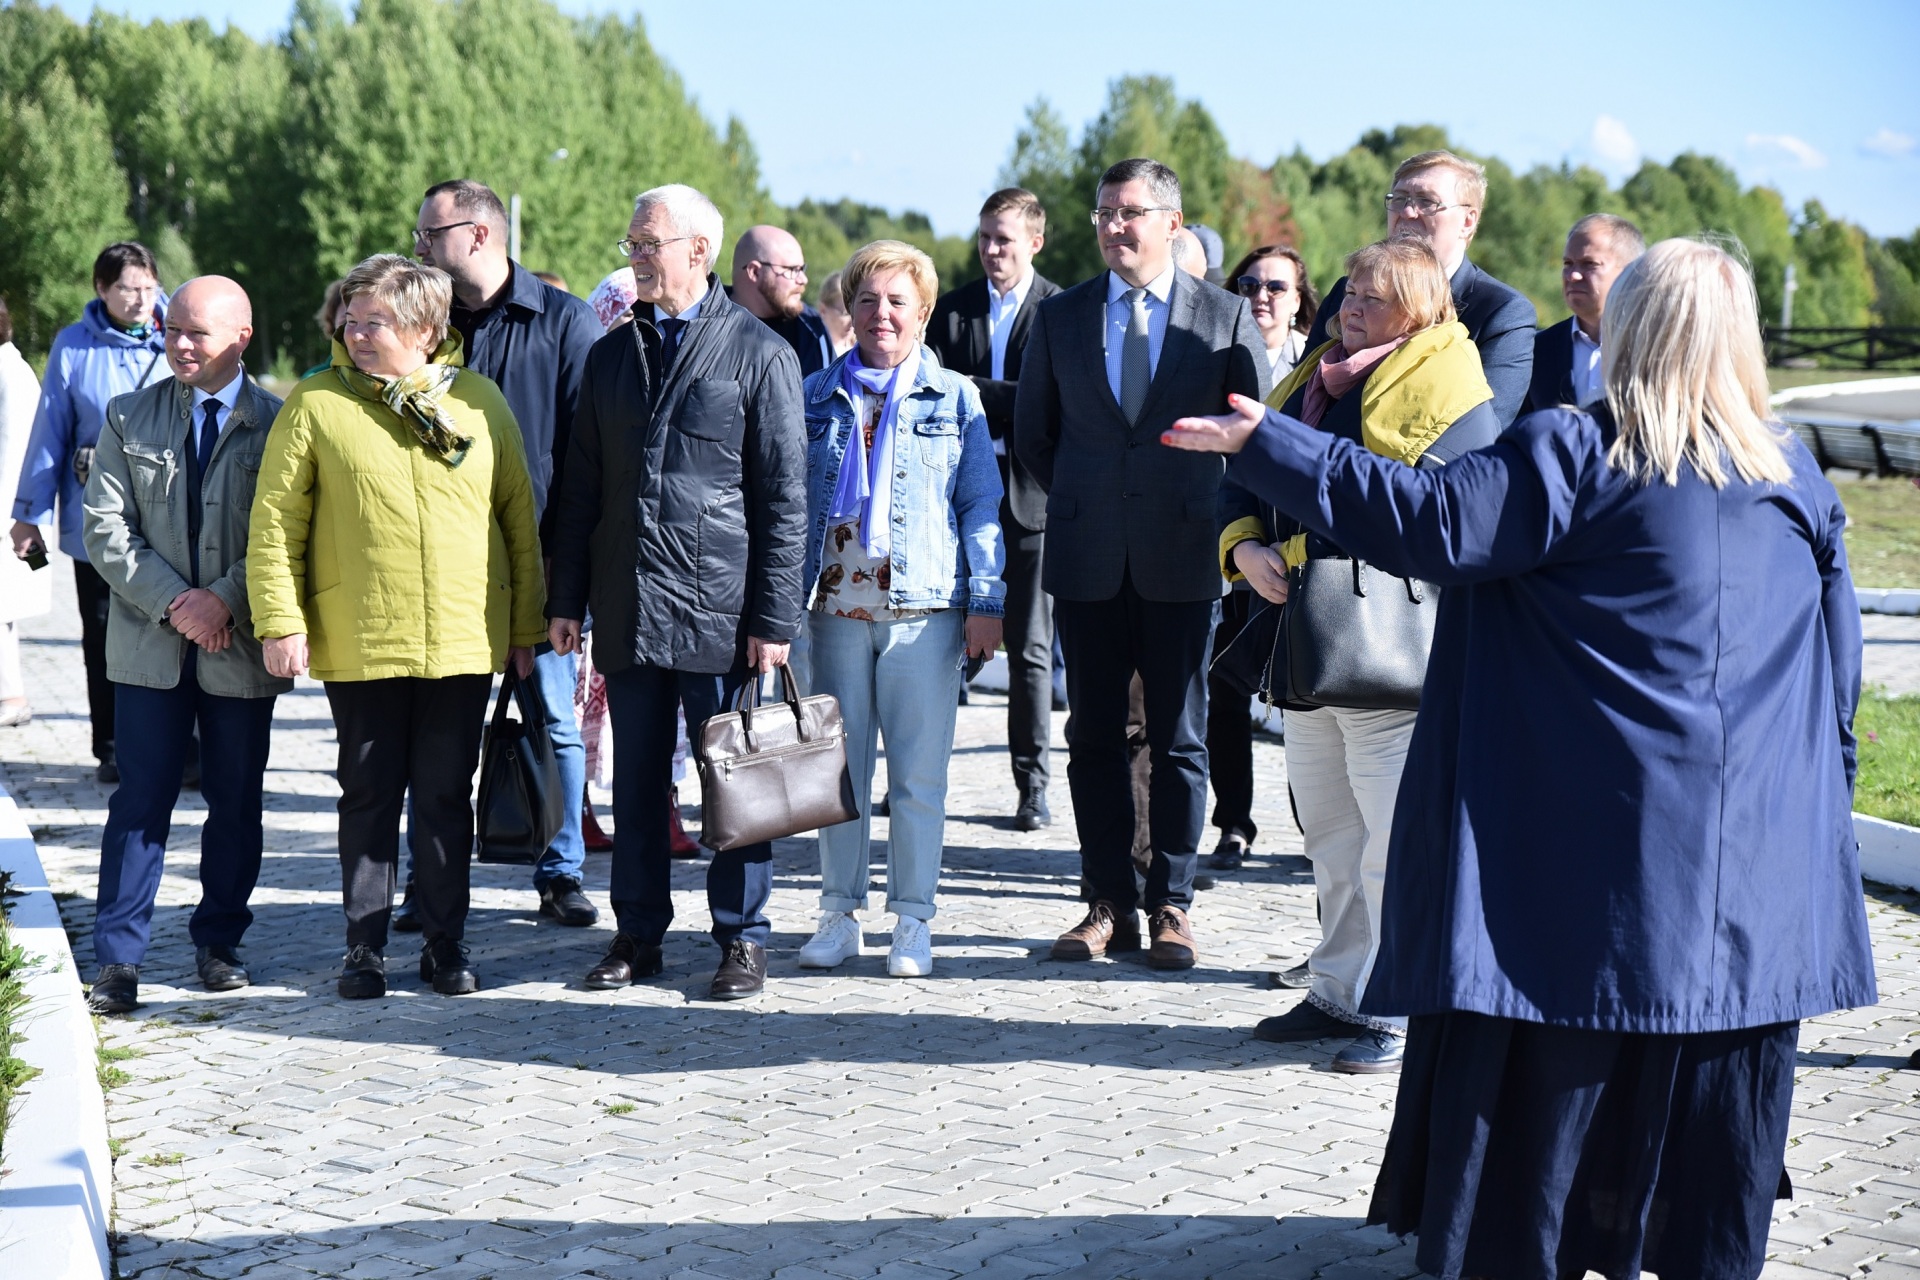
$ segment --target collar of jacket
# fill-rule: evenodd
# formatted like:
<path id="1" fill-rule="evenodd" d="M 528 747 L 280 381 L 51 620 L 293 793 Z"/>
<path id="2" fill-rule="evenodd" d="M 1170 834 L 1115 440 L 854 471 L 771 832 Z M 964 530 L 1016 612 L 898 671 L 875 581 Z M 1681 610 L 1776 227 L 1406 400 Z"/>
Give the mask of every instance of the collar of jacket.
<path id="1" fill-rule="evenodd" d="M 546 309 L 545 291 L 551 287 L 517 262 L 509 259 L 510 274 L 507 292 L 499 304 L 535 313 L 543 313 Z"/>
<path id="2" fill-rule="evenodd" d="M 458 330 L 449 326 L 444 339 L 429 357 L 427 362 L 449 364 L 464 369 L 465 363 L 463 340 Z M 337 337 L 331 341 L 332 353 L 329 365 L 356 368 L 341 339 Z"/>
<path id="3" fill-rule="evenodd" d="M 824 406 L 837 395 L 852 408 L 852 399 L 843 386 L 843 368 L 856 346 L 836 358 L 813 378 L 819 382 L 807 399 L 810 406 Z M 919 360 L 914 377 L 914 382 L 907 394 L 912 395 L 924 390 L 936 390 L 929 373 L 942 367 L 937 356 L 923 338 L 919 346 Z"/>
<path id="4" fill-rule="evenodd" d="M 241 386 L 221 434 L 222 440 L 232 431 L 259 426 L 258 404 L 259 388 L 243 365 L 240 370 Z M 175 378 L 171 378 L 177 410 L 185 424 L 190 440 L 194 427 L 194 389 Z"/>
<path id="5" fill-rule="evenodd" d="M 1472 408 L 1492 398 L 1476 349 L 1464 325 L 1455 320 L 1418 333 L 1379 363 L 1359 389 L 1363 443 L 1374 453 L 1413 465 L 1447 427 Z M 1324 354 L 1338 342 L 1330 339 L 1309 353 L 1270 395 L 1265 403 L 1279 410 L 1307 383 Z"/>
<path id="6" fill-rule="evenodd" d="M 163 293 L 156 300 L 152 314 L 153 329 L 145 338 L 135 337 L 114 323 L 107 312 L 103 301 L 96 297 L 84 306 L 81 322 L 99 343 L 137 349 L 144 348 L 164 352 L 164 334 L 167 298 Z"/>

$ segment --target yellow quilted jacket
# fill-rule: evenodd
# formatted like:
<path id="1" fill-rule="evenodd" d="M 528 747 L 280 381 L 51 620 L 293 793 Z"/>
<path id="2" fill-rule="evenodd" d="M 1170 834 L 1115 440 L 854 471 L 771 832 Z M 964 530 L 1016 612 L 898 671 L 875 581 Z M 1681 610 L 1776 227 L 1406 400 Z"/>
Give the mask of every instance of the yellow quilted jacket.
<path id="1" fill-rule="evenodd" d="M 503 668 L 509 645 L 532 646 L 545 639 L 544 582 L 533 496 L 520 431 L 501 390 L 484 376 L 463 369 L 443 399 L 443 407 L 474 444 L 456 469 L 429 452 L 395 412 L 349 392 L 330 367 L 303 380 L 289 396 L 269 432 L 256 487 L 247 553 L 247 580 L 255 633 L 263 639 L 306 633 L 312 674 L 316 679 L 347 681 L 489 673 Z M 435 356 L 458 363 L 457 344 Z M 349 359 L 336 343 L 334 364 Z"/>

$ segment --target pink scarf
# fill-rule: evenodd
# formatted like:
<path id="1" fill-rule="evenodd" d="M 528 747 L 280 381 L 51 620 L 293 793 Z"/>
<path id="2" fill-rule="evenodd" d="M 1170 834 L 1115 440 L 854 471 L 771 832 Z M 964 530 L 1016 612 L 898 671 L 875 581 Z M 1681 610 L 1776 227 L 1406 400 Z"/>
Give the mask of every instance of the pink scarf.
<path id="1" fill-rule="evenodd" d="M 1331 405 L 1365 380 L 1385 358 L 1407 342 L 1410 335 L 1403 335 L 1384 344 L 1349 353 L 1343 343 L 1337 342 L 1322 356 L 1310 378 L 1305 393 L 1301 417 L 1308 425 L 1317 427 Z"/>

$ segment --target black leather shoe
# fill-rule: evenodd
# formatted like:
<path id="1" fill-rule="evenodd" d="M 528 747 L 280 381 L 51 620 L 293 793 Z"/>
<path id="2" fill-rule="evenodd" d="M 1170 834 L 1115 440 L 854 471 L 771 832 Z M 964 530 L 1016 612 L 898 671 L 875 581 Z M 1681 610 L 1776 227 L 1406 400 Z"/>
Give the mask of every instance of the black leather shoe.
<path id="1" fill-rule="evenodd" d="M 1359 1029 L 1358 1024 L 1348 1022 L 1325 1012 L 1308 1000 L 1303 1000 L 1285 1014 L 1261 1020 L 1253 1032 L 1256 1039 L 1273 1043 L 1300 1043 L 1330 1038 L 1352 1036 Z"/>
<path id="2" fill-rule="evenodd" d="M 342 972 L 337 984 L 338 995 L 345 999 L 366 999 L 383 997 L 386 993 L 385 961 L 382 951 L 363 944 L 350 946 L 344 958 Z"/>
<path id="3" fill-rule="evenodd" d="M 415 883 L 410 877 L 405 883 L 402 902 L 392 913 L 390 919 L 390 927 L 393 931 L 405 933 L 418 933 L 422 931 L 423 925 L 418 914 L 415 899 Z"/>
<path id="4" fill-rule="evenodd" d="M 1313 984 L 1308 962 L 1303 962 L 1283 971 L 1271 972 L 1267 973 L 1267 983 L 1270 987 L 1278 989 L 1307 989 Z"/>
<path id="5" fill-rule="evenodd" d="M 114 749 L 110 746 L 107 750 L 107 754 L 100 760 L 96 768 L 96 781 L 104 785 L 116 785 L 120 780 L 120 773 L 118 769 Z"/>
<path id="6" fill-rule="evenodd" d="M 427 940 L 423 948 L 419 965 L 421 981 L 430 982 L 435 993 L 446 995 L 470 994 L 479 989 L 477 975 L 468 960 L 468 948 L 459 940 L 441 935 Z"/>
<path id="7" fill-rule="evenodd" d="M 109 964 L 101 967 L 92 985 L 88 999 L 88 1005 L 91 1011 L 98 1014 L 113 1014 L 130 1012 L 138 1007 L 137 995 L 138 979 L 137 966 L 125 964 Z"/>
<path id="8" fill-rule="evenodd" d="M 539 914 L 567 926 L 582 927 L 594 925 L 600 919 L 597 909 L 584 893 L 580 880 L 569 877 L 557 877 L 539 888 L 540 897 Z"/>
<path id="9" fill-rule="evenodd" d="M 1222 835 L 1207 864 L 1209 869 L 1219 871 L 1233 871 L 1241 869 L 1249 853 L 1249 841 L 1237 831 L 1225 831 Z"/>
<path id="10" fill-rule="evenodd" d="M 588 989 L 599 990 L 618 989 L 644 979 L 660 975 L 664 968 L 661 946 L 640 943 L 629 934 L 618 932 L 604 957 L 585 977 L 584 984 Z"/>
<path id="11" fill-rule="evenodd" d="M 710 999 L 726 1001 L 745 999 L 758 994 L 764 989 L 766 973 L 766 953 L 763 947 L 743 939 L 734 939 L 727 947 L 710 988 Z"/>
<path id="12" fill-rule="evenodd" d="M 227 946 L 196 946 L 196 966 L 201 983 L 208 992 L 220 992 L 238 989 L 250 985 L 250 976 L 233 947 Z"/>
<path id="13" fill-rule="evenodd" d="M 1014 819 L 1014 829 L 1025 832 L 1035 831 L 1050 826 L 1053 820 L 1044 790 L 1029 794 L 1021 800 Z"/>
<path id="14" fill-rule="evenodd" d="M 1368 1030 L 1336 1054 L 1331 1066 L 1332 1071 L 1349 1074 L 1376 1074 L 1395 1073 L 1401 1070 L 1404 1047 L 1404 1036 L 1381 1030 Z"/>

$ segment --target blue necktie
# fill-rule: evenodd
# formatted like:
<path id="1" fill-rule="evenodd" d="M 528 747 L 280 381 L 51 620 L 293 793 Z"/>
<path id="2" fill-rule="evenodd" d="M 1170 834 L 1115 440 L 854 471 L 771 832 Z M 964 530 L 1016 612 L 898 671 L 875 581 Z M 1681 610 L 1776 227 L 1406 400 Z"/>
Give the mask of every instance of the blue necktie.
<path id="1" fill-rule="evenodd" d="M 203 421 L 196 447 L 200 484 L 203 490 L 210 460 L 219 437 L 219 424 L 218 415 L 221 405 L 218 400 L 209 399 L 204 406 Z"/>
<path id="2" fill-rule="evenodd" d="M 193 443 L 192 464 L 187 488 L 189 551 L 192 585 L 199 586 L 199 543 L 203 520 L 202 498 L 208 466 L 219 436 L 218 413 L 221 406 L 219 401 L 210 398 L 204 404 L 203 421 Z"/>
<path id="3" fill-rule="evenodd" d="M 666 318 L 661 320 L 663 364 L 670 369 L 676 355 L 679 344 L 689 321 L 677 318 Z"/>

